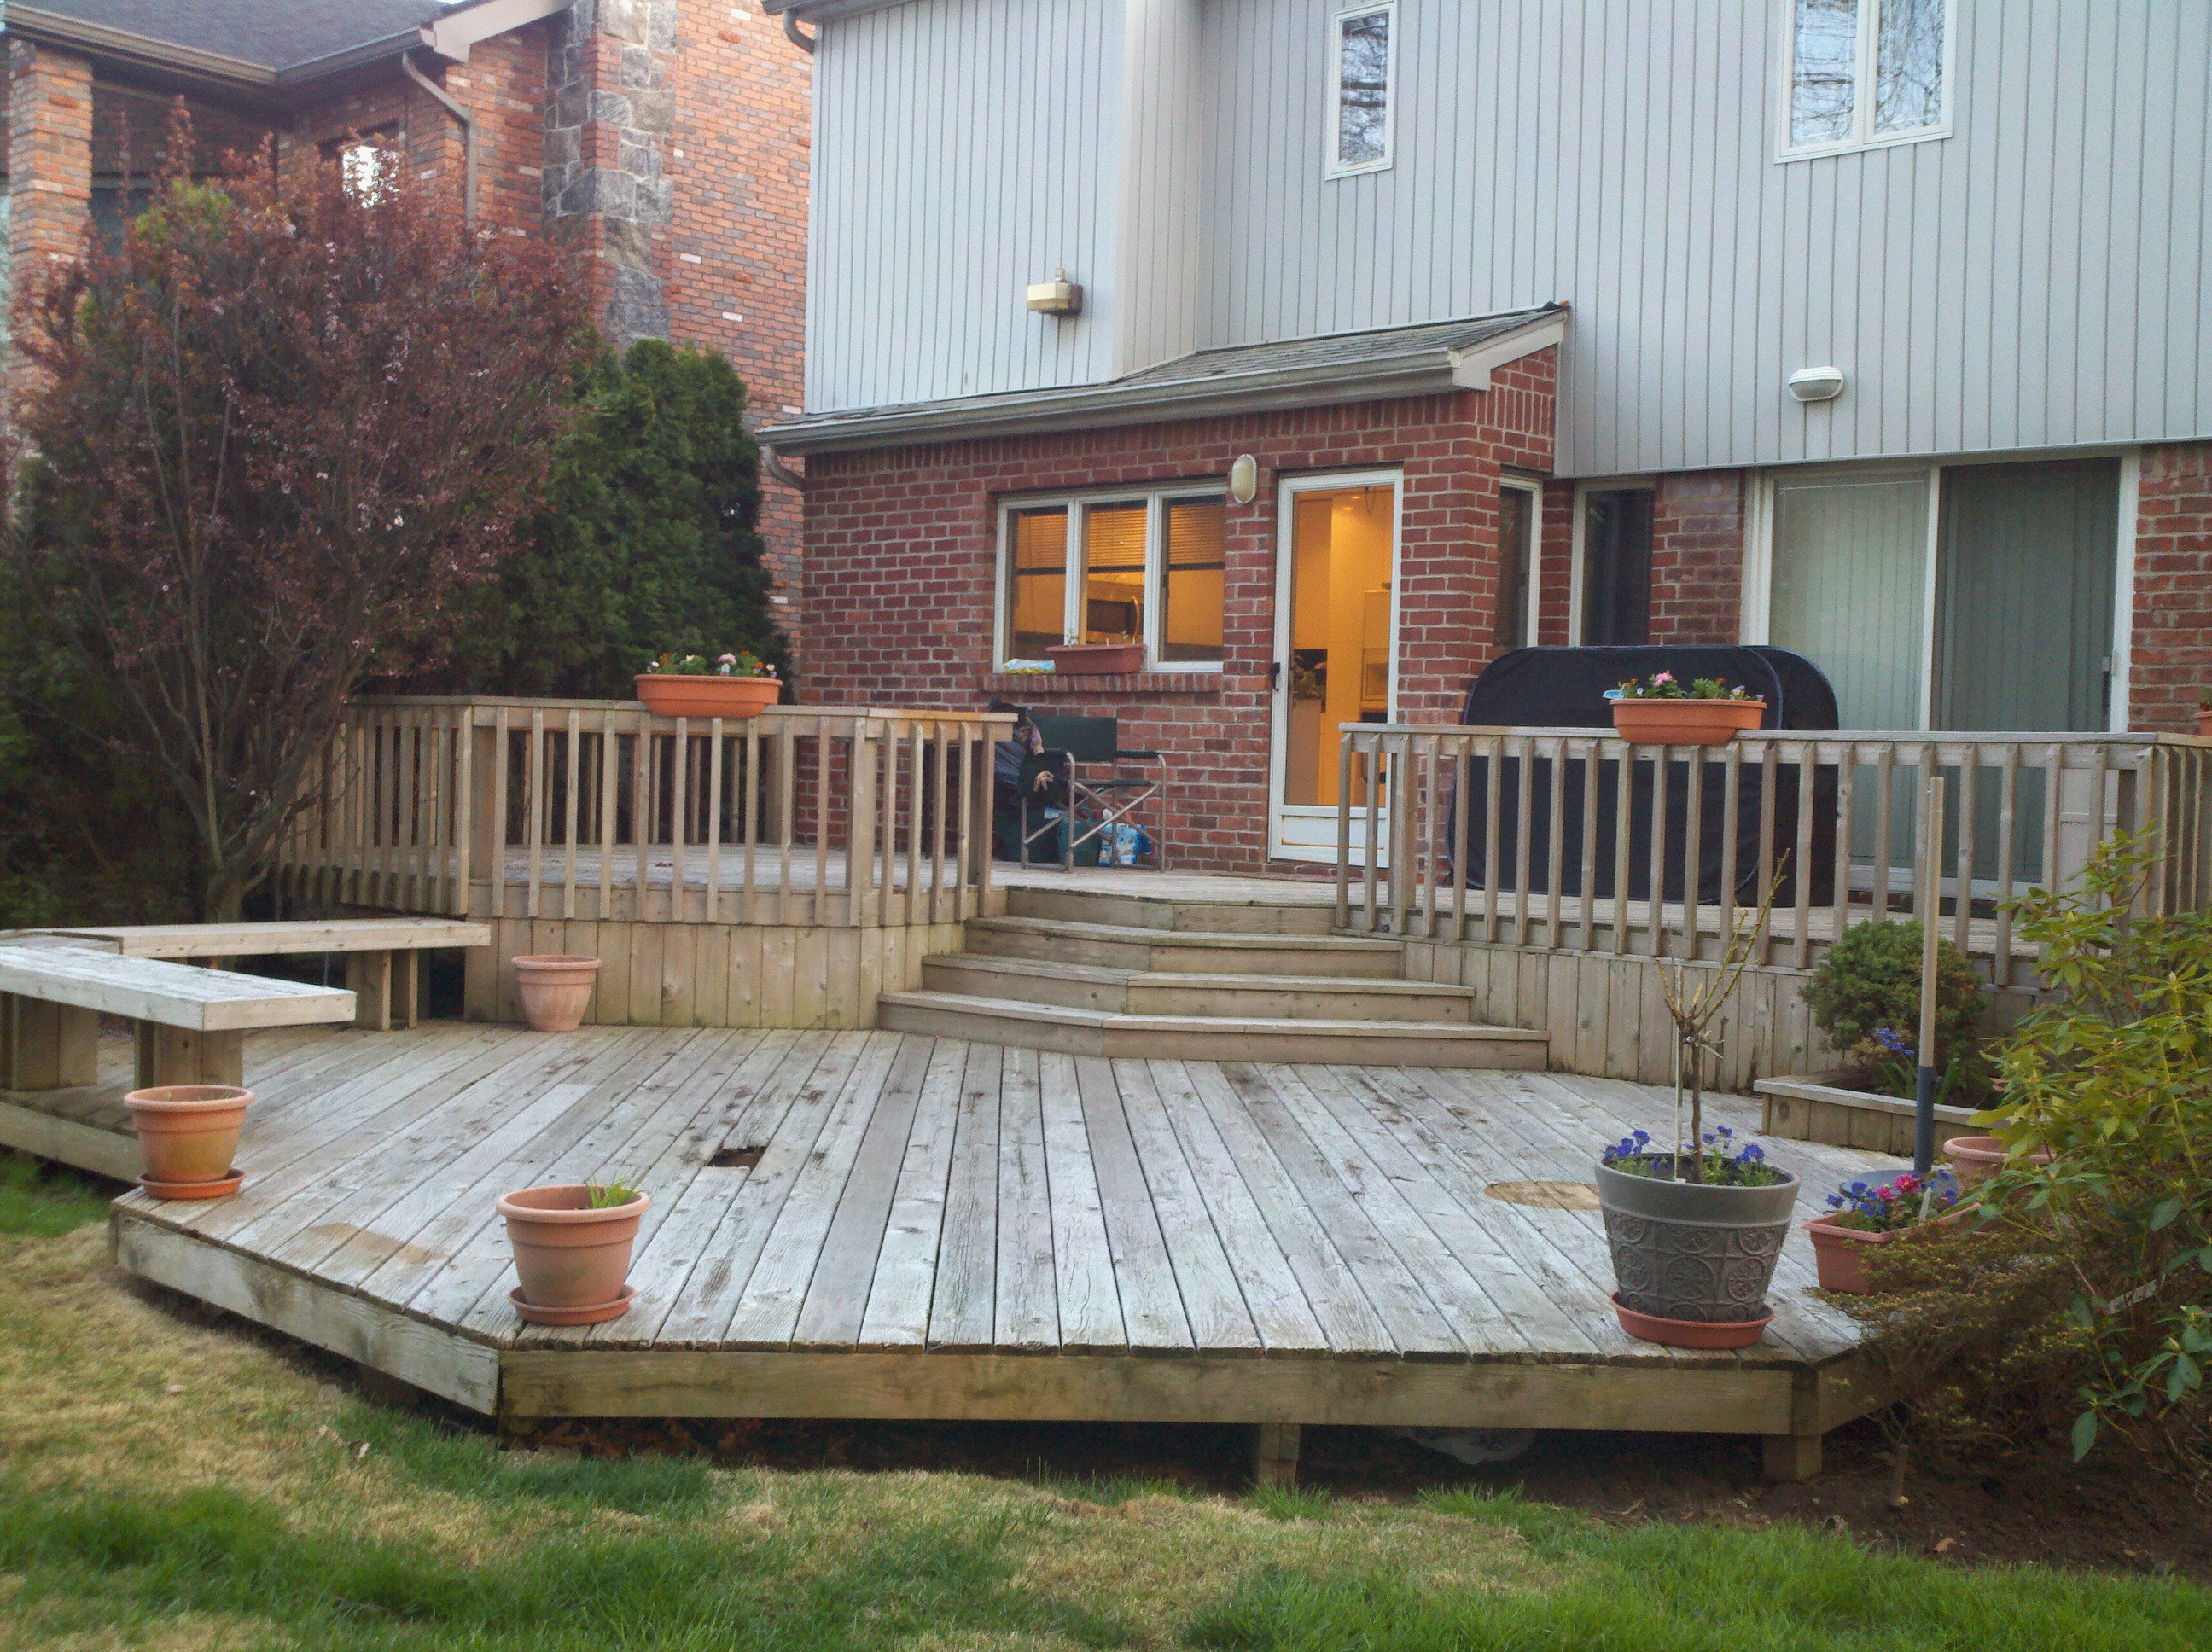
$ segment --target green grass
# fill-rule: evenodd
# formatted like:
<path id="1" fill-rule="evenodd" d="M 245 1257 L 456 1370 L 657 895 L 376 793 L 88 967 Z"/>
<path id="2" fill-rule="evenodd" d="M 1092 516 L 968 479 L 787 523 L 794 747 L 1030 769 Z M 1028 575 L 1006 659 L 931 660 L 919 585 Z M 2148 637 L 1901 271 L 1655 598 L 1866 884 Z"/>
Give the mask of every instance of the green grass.
<path id="1" fill-rule="evenodd" d="M 43 1165 L 40 1160 L 13 1151 L 0 1152 L 0 1235 L 56 1238 L 85 1224 L 106 1218 L 109 1198 L 94 1181 L 61 1167 Z"/>
<path id="2" fill-rule="evenodd" d="M 1784 1526 L 1759 1530 L 1654 1523 L 1619 1530 L 1514 1497 L 1463 1492 L 1424 1499 L 1435 1512 L 1515 1532 L 1565 1580 L 1546 1590 L 1434 1590 L 1386 1565 L 1321 1573 L 1280 1566 L 1252 1572 L 1189 1624 L 1188 1644 L 1235 1652 L 1467 1652 L 1478 1649 L 1571 1648 L 1585 1652 L 2179 1652 L 2212 1645 L 2212 1595 L 2187 1584 L 2067 1576 L 2034 1569 L 1952 1569 Z"/>
<path id="3" fill-rule="evenodd" d="M 1255 1486 L 1248 1495 L 1252 1507 L 1273 1520 L 1282 1521 L 1327 1520 L 1334 1511 L 1335 1503 L 1329 1492 L 1322 1489 L 1294 1488 L 1276 1485 Z"/>

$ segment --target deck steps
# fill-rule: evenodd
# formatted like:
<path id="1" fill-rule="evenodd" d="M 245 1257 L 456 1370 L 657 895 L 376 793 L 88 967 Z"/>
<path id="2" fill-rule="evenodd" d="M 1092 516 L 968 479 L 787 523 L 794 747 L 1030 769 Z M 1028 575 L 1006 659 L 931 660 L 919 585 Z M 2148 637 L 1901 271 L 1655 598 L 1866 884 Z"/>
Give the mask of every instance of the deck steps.
<path id="1" fill-rule="evenodd" d="M 889 1029 L 1077 1054 L 1119 1057 L 1425 1066 L 1528 1069 L 1544 1066 L 1547 1036 L 1520 1029 L 1439 1023 L 1123 1014 L 928 991 L 884 993 L 878 1000 L 878 1025 Z"/>
<path id="2" fill-rule="evenodd" d="M 1222 900 L 1021 887 L 1009 890 L 1006 915 L 968 920 L 962 952 L 926 958 L 920 988 L 881 995 L 877 1024 L 895 1030 L 1083 1055 L 1542 1071 L 1548 1064 L 1546 1033 L 1476 1023 L 1468 988 L 1407 981 L 1401 941 L 1332 933 L 1333 906 L 1316 901 Z"/>

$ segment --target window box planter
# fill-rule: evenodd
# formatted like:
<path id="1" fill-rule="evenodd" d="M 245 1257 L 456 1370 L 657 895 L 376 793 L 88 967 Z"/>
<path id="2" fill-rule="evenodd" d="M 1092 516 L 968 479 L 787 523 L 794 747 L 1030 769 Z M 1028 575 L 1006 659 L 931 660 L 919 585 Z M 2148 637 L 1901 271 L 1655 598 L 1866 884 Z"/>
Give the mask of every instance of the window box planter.
<path id="1" fill-rule="evenodd" d="M 1084 675 L 1128 675 L 1143 671 L 1145 648 L 1141 643 L 1124 644 L 1068 644 L 1048 646 L 1044 653 L 1053 663 L 1055 674 Z"/>
<path id="2" fill-rule="evenodd" d="M 1747 1187 L 1668 1181 L 1621 1172 L 1601 1163 L 1595 1172 L 1618 1288 L 1613 1299 L 1625 1331 L 1643 1339 L 1686 1347 L 1743 1346 L 1756 1341 L 1771 1315 L 1764 1299 L 1794 1215 L 1799 1178 L 1785 1171 L 1773 1186 Z"/>
<path id="3" fill-rule="evenodd" d="M 654 714 L 664 716 L 742 720 L 755 717 L 778 701 L 782 684 L 777 677 L 679 674 L 670 672 L 653 672 L 635 675 L 636 695 Z"/>
<path id="4" fill-rule="evenodd" d="M 1765 708 L 1765 700 L 1622 697 L 1610 701 L 1615 730 L 1623 738 L 1641 744 L 1713 746 L 1726 744 L 1739 732 L 1759 727 Z"/>

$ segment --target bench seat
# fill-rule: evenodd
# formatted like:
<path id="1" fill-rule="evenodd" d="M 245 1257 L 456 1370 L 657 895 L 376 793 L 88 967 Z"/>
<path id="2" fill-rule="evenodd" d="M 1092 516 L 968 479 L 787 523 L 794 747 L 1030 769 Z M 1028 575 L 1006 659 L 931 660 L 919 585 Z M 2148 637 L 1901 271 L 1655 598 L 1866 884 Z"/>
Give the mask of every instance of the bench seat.
<path id="1" fill-rule="evenodd" d="M 356 995 L 356 1025 L 378 1030 L 411 1027 L 422 1017 L 419 953 L 426 950 L 486 946 L 491 943 L 489 925 L 438 918 L 382 917 L 337 920 L 77 927 L 45 932 L 49 935 L 131 957 L 174 960 L 306 954 L 342 954 L 347 957 L 347 988 Z"/>
<path id="2" fill-rule="evenodd" d="M 87 946 L 0 945 L 0 1087 L 22 1091 L 63 1088 L 95 1082 L 98 1017 L 109 1013 L 137 1023 L 138 1084 L 241 1083 L 243 1035 L 257 1028 L 353 1021 L 356 1005 L 352 991 L 197 968 L 161 959 L 125 957 Z"/>

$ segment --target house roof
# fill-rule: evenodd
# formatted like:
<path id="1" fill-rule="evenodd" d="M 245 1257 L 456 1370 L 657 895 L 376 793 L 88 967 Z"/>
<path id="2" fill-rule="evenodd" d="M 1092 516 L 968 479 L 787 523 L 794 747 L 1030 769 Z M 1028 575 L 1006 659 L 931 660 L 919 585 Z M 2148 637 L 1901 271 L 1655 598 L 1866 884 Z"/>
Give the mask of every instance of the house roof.
<path id="1" fill-rule="evenodd" d="M 470 42 L 568 8 L 568 0 L 13 0 L 3 11 L 8 32 L 85 52 L 98 59 L 267 94 L 423 46 L 465 62 Z"/>
<path id="2" fill-rule="evenodd" d="M 766 427 L 757 434 L 781 452 L 793 454 L 860 449 L 1075 427 L 1090 428 L 1487 388 L 1491 369 L 1563 339 L 1567 306 L 1556 304 L 1488 316 L 1200 350 L 1098 384 L 829 413 Z"/>

